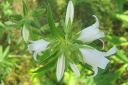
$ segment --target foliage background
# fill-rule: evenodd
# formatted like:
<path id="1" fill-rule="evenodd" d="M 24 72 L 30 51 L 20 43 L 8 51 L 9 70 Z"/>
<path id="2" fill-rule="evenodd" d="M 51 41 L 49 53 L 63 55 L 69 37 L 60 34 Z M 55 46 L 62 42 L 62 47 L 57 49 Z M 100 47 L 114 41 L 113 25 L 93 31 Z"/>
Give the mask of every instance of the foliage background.
<path id="1" fill-rule="evenodd" d="M 110 57 L 109 56 L 110 62 L 110 64 L 108 65 L 106 70 L 100 70 L 98 74 L 95 78 L 88 78 L 88 75 L 92 73 L 92 72 L 86 69 L 83 68 L 85 67 L 80 67 L 81 73 L 81 77 L 76 77 L 74 73 L 73 73 L 69 70 L 64 74 L 64 78 L 61 82 L 57 82 L 55 76 L 55 72 L 51 72 L 49 71 L 45 72 L 41 72 L 37 74 L 32 73 L 32 69 L 33 71 L 38 65 L 33 60 L 31 56 L 32 55 L 28 53 L 26 44 L 24 43 L 22 39 L 21 34 L 22 25 L 26 23 L 28 24 L 27 28 L 32 30 L 31 33 L 32 39 L 38 39 L 42 38 L 38 35 L 43 35 L 44 38 L 46 36 L 45 32 L 50 32 L 45 28 L 49 27 L 47 25 L 47 15 L 46 10 L 48 2 L 49 3 L 52 9 L 53 15 L 56 22 L 56 23 L 61 22 L 65 19 L 66 5 L 67 7 L 68 0 L 26 0 L 27 8 L 27 16 L 24 16 L 23 13 L 22 0 L 0 0 L 0 68 L 0 80 L 1 85 L 60 85 L 114 85 L 128 85 L 128 0 L 73 0 L 73 1 L 75 8 L 75 18 L 73 26 L 74 30 L 77 30 L 88 26 L 94 23 L 94 19 L 91 15 L 95 15 L 99 18 L 100 24 L 100 29 L 104 31 L 106 35 L 104 39 L 105 43 L 105 50 L 107 50 L 114 45 L 118 47 L 118 52 L 114 55 Z M 102 47 L 100 42 L 99 42 L 97 43 L 96 44 L 98 49 Z"/>

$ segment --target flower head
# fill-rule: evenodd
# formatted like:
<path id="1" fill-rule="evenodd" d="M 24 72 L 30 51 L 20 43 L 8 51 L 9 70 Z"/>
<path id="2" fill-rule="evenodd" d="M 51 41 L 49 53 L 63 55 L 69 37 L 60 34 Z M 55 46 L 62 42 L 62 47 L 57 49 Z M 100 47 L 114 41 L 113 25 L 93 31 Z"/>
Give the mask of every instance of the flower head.
<path id="1" fill-rule="evenodd" d="M 116 48 L 115 47 L 111 48 L 108 52 L 102 52 L 97 50 L 93 48 L 88 49 L 90 48 L 80 48 L 81 54 L 82 52 L 84 62 L 92 66 L 93 69 L 95 73 L 94 72 L 94 77 L 96 75 L 98 71 L 98 67 L 104 69 L 105 69 L 107 65 L 109 62 L 109 61 L 106 57 L 106 56 L 110 56 L 110 55 L 115 53 L 116 52 Z"/>
<path id="2" fill-rule="evenodd" d="M 81 31 L 80 30 L 80 35 L 78 39 L 79 40 L 83 41 L 84 42 L 91 42 L 97 39 L 99 39 L 103 37 L 104 37 L 104 32 L 101 32 L 99 29 L 99 23 L 98 19 L 94 14 L 93 17 L 95 17 L 96 21 L 94 24 L 86 28 Z"/>
<path id="3" fill-rule="evenodd" d="M 31 53 L 34 52 L 33 55 L 34 60 L 38 60 L 36 59 L 37 55 L 37 54 L 41 53 L 41 52 L 46 50 L 49 43 L 50 42 L 44 41 L 46 40 L 40 39 L 42 40 L 32 41 L 32 43 L 28 45 L 28 49 Z"/>
<path id="4" fill-rule="evenodd" d="M 77 68 L 77 63 L 82 61 L 78 58 L 82 56 L 79 55 L 83 54 L 82 55 L 83 62 L 89 64 L 92 68 L 94 72 L 94 76 L 97 74 L 98 70 L 98 68 L 105 69 L 109 61 L 106 57 L 107 56 L 109 56 L 115 53 L 116 52 L 116 48 L 114 47 L 109 50 L 110 51 L 104 52 L 99 51 L 93 47 L 89 46 L 88 43 L 91 43 L 96 40 L 104 37 L 105 36 L 104 32 L 100 31 L 99 27 L 99 23 L 98 19 L 94 14 L 93 16 L 96 20 L 96 22 L 92 25 L 86 28 L 75 34 L 71 33 L 69 33 L 73 31 L 69 28 L 73 27 L 71 26 L 68 27 L 69 24 L 72 24 L 74 16 L 74 7 L 72 1 L 70 0 L 67 7 L 66 18 L 65 17 L 66 32 L 65 30 L 65 26 L 63 30 L 62 33 L 57 33 L 59 32 L 55 24 L 51 18 L 52 18 L 52 16 L 51 12 L 48 11 L 49 26 L 51 30 L 51 34 L 54 36 L 52 40 L 50 41 L 46 41 L 43 39 L 35 41 L 28 45 L 28 49 L 30 52 L 34 52 L 33 56 L 35 60 L 37 60 L 36 57 L 40 52 L 44 52 L 43 53 L 41 57 L 45 58 L 44 61 L 47 61 L 47 66 L 49 62 L 56 65 L 56 76 L 58 81 L 60 81 L 62 78 L 67 65 L 68 65 L 77 76 L 80 76 L 80 72 L 78 66 Z M 49 48 L 45 54 L 45 52 L 48 46 L 49 44 Z M 74 38 L 74 36 L 76 36 L 79 38 Z M 83 43 L 76 42 L 79 41 Z M 52 37 L 48 38 L 51 39 L 51 38 Z M 57 63 L 54 63 L 55 61 Z M 47 56 L 46 54 L 47 52 Z M 54 62 L 52 62 L 53 60 Z M 51 66 L 51 64 L 49 65 Z"/>

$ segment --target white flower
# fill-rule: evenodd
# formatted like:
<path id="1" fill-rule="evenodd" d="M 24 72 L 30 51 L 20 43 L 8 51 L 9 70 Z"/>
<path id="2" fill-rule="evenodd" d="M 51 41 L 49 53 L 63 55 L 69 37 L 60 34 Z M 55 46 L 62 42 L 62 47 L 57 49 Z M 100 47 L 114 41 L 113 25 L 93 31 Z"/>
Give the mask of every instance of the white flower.
<path id="1" fill-rule="evenodd" d="M 65 59 L 64 55 L 60 55 L 62 56 L 58 58 L 56 71 L 56 76 L 58 81 L 60 81 L 64 73 L 65 67 Z"/>
<path id="2" fill-rule="evenodd" d="M 27 42 L 29 39 L 29 30 L 27 29 L 25 25 L 24 24 L 22 31 L 22 36 L 25 42 Z"/>
<path id="3" fill-rule="evenodd" d="M 74 16 L 74 7 L 72 1 L 73 0 L 70 0 L 68 4 L 67 9 L 65 20 L 66 28 L 68 25 L 70 19 L 71 23 L 72 24 Z"/>
<path id="4" fill-rule="evenodd" d="M 98 29 L 99 27 L 99 22 L 96 16 L 94 14 L 93 16 L 95 17 L 96 21 L 94 24 L 84 29 L 80 32 L 80 36 L 79 36 L 78 40 L 80 40 L 84 42 L 91 42 L 97 39 L 99 39 L 103 37 L 104 37 L 104 33 L 102 32 Z"/>
<path id="5" fill-rule="evenodd" d="M 94 73 L 94 77 L 96 75 L 98 71 L 98 67 L 104 69 L 105 69 L 107 65 L 109 62 L 109 61 L 106 57 L 106 56 L 110 56 L 110 55 L 115 53 L 116 52 L 116 48 L 115 47 L 111 48 L 108 52 L 102 52 L 92 48 L 91 49 L 87 48 L 80 48 L 81 54 L 82 52 L 84 62 L 92 66 Z"/>
<path id="6" fill-rule="evenodd" d="M 32 43 L 28 45 L 28 49 L 31 53 L 34 52 L 33 55 L 34 60 L 38 60 L 36 59 L 37 55 L 37 54 L 41 53 L 41 52 L 46 50 L 49 43 L 50 42 L 44 41 L 46 40 L 40 39 L 42 40 L 32 41 Z"/>
<path id="7" fill-rule="evenodd" d="M 55 55 L 56 57 L 56 52 L 61 52 L 62 50 L 63 54 L 58 58 L 57 62 L 56 71 L 56 76 L 58 81 L 60 81 L 62 78 L 64 74 L 66 57 L 65 56 L 66 52 L 67 52 L 71 51 L 70 47 L 73 48 L 74 48 L 73 46 L 77 46 L 75 48 L 77 49 L 78 48 L 82 54 L 84 63 L 86 63 L 92 66 L 93 72 L 94 70 L 94 74 L 93 76 L 97 75 L 98 71 L 98 68 L 105 69 L 109 61 L 106 57 L 107 56 L 109 56 L 115 53 L 116 52 L 116 48 L 115 47 L 111 48 L 108 52 L 102 52 L 95 49 L 96 48 L 88 47 L 81 48 L 78 46 L 85 45 L 86 42 L 87 43 L 91 42 L 97 39 L 101 40 L 103 42 L 100 38 L 104 37 L 104 32 L 101 32 L 99 29 L 99 23 L 98 19 L 94 14 L 93 17 L 95 17 L 96 21 L 94 24 L 86 28 L 79 32 L 80 34 L 80 35 L 77 40 L 84 42 L 84 43 L 78 43 L 73 40 L 68 40 L 71 38 L 67 35 L 71 33 L 67 33 L 66 31 L 65 35 L 65 37 L 62 37 L 62 40 L 55 40 L 57 41 L 57 45 L 50 48 L 54 51 L 55 48 Z M 28 45 L 28 49 L 30 52 L 34 52 L 33 55 L 34 59 L 37 60 L 36 58 L 38 54 L 47 49 L 49 42 L 46 41 L 42 39 L 40 40 L 34 41 L 30 44 Z M 72 24 L 74 16 L 74 7 L 72 1 L 70 0 L 68 4 L 67 9 L 65 20 L 65 24 L 66 28 L 68 27 L 69 23 Z M 72 62 L 68 61 L 70 62 L 68 63 L 73 71 L 77 74 L 76 75 L 80 76 L 80 72 L 76 65 Z M 59 49 L 56 50 L 57 46 Z M 71 29 L 65 29 L 67 30 L 65 31 L 69 30 Z M 52 57 L 54 57 L 53 55 Z M 79 44 L 81 45 L 78 45 Z"/>
<path id="8" fill-rule="evenodd" d="M 70 65 L 71 69 L 75 72 L 77 76 L 80 76 L 80 74 L 79 70 L 75 64 L 74 63 L 70 63 Z"/>

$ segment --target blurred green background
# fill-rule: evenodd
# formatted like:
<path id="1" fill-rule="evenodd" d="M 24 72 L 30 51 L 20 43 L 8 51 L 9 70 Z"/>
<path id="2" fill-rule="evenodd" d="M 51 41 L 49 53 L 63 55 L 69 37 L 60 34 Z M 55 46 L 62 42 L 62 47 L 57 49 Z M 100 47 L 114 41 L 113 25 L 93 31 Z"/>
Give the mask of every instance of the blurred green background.
<path id="1" fill-rule="evenodd" d="M 55 72 L 51 72 L 50 70 L 46 72 L 41 72 L 37 74 L 31 72 L 38 66 L 33 60 L 30 53 L 27 50 L 27 46 L 22 39 L 21 34 L 22 25 L 26 23 L 28 24 L 27 28 L 32 30 L 31 35 L 32 39 L 38 39 L 42 37 L 38 35 L 43 35 L 41 36 L 45 37 L 47 31 L 48 34 L 47 27 L 47 15 L 46 10 L 48 2 L 49 3 L 52 9 L 54 19 L 57 23 L 62 22 L 64 21 L 66 12 L 66 8 L 68 3 L 68 0 L 27 0 L 25 1 L 27 5 L 27 16 L 24 16 L 26 12 L 23 12 L 24 7 L 22 3 L 22 0 L 0 0 L 0 85 L 128 85 L 128 0 L 73 0 L 74 5 L 75 9 L 75 13 L 73 25 L 73 29 L 75 29 L 75 30 L 84 28 L 94 23 L 95 19 L 91 15 L 95 15 L 99 18 L 100 24 L 100 29 L 104 31 L 106 35 L 104 39 L 105 43 L 105 50 L 107 50 L 113 46 L 113 45 L 117 46 L 118 50 L 116 54 L 110 57 L 109 56 L 110 62 L 111 63 L 107 66 L 106 70 L 100 70 L 97 76 L 93 78 L 89 78 L 88 75 L 92 72 L 84 68 L 86 67 L 80 67 L 81 69 L 80 70 L 82 75 L 80 77 L 76 77 L 76 76 L 72 71 L 68 70 L 65 72 L 63 80 L 60 82 L 56 82 Z M 97 49 L 101 48 L 100 43 L 95 43 L 100 45 Z"/>

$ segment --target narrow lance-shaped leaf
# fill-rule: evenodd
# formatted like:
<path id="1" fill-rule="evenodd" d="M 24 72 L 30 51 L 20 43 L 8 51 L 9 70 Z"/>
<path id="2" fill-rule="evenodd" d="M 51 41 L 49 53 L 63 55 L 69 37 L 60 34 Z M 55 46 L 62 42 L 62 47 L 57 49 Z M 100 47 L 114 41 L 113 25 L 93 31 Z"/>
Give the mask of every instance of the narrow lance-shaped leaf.
<path id="1" fill-rule="evenodd" d="M 56 62 L 56 59 L 53 60 L 51 62 L 48 62 L 48 63 L 34 71 L 33 73 L 39 73 L 39 72 L 44 72 L 47 71 L 50 67 L 51 69 L 55 67 L 55 62 Z M 51 67 L 52 67 L 52 68 Z"/>
<path id="2" fill-rule="evenodd" d="M 1 21 L 0 23 L 0 29 L 6 28 L 5 27 L 5 26 Z"/>
<path id="3" fill-rule="evenodd" d="M 25 42 L 28 42 L 29 38 L 29 31 L 24 24 L 22 31 L 22 36 Z"/>
<path id="4" fill-rule="evenodd" d="M 3 52 L 3 48 L 4 47 L 0 46 L 0 56 L 2 56 Z"/>
<path id="5" fill-rule="evenodd" d="M 2 58 L 3 56 L 3 58 L 7 56 L 9 51 L 10 47 L 8 46 L 3 53 Z"/>
<path id="6" fill-rule="evenodd" d="M 28 11 L 27 6 L 25 0 L 22 0 L 22 4 L 23 8 L 22 6 L 23 14 L 25 17 L 28 13 Z"/>
<path id="7" fill-rule="evenodd" d="M 55 25 L 53 18 L 52 12 L 50 7 L 49 4 L 47 8 L 48 16 L 48 23 L 53 36 L 55 37 L 59 37 L 59 33 Z"/>

